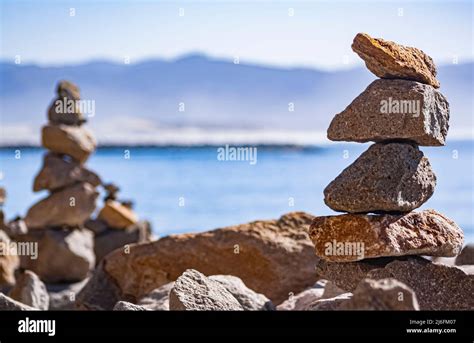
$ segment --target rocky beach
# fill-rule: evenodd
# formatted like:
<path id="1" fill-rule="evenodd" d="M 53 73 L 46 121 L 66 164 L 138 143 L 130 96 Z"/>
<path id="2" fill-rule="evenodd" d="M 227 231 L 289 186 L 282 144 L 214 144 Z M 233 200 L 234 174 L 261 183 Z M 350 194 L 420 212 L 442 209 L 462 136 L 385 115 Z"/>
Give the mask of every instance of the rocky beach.
<path id="1" fill-rule="evenodd" d="M 436 194 L 437 176 L 422 147 L 443 148 L 448 137 L 450 114 L 449 103 L 443 93 L 432 58 L 420 50 L 360 33 L 354 39 L 352 48 L 365 62 L 368 70 L 378 77 L 340 113 L 335 115 L 327 131 L 328 140 L 372 144 L 356 160 L 345 169 L 318 195 L 329 208 L 341 214 L 321 216 L 316 213 L 289 212 L 274 220 L 262 220 L 195 233 L 172 234 L 155 240 L 150 224 L 134 212 L 134 201 L 120 198 L 120 186 L 87 167 L 88 160 L 98 146 L 93 134 L 86 126 L 89 119 L 76 105 L 81 99 L 80 87 L 64 79 L 58 83 L 55 97 L 47 111 L 48 122 L 41 128 L 42 145 L 46 150 L 32 187 L 34 192 L 47 191 L 48 195 L 31 206 L 24 215 L 10 220 L 0 210 L 0 310 L 44 310 L 187 311 L 324 311 L 347 310 L 474 310 L 474 244 L 464 242 L 463 230 L 446 214 L 430 209 L 418 209 Z M 7 202 L 9 189 L 0 188 L 0 206 Z M 97 202 L 102 194 L 102 206 L 98 207 Z"/>

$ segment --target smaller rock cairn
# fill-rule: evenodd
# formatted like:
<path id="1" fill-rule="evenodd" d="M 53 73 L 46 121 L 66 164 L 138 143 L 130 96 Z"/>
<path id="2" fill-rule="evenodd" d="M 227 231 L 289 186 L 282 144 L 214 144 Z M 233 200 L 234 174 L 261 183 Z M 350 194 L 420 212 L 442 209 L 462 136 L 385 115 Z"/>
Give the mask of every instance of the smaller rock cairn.
<path id="1" fill-rule="evenodd" d="M 325 261 L 344 262 L 391 256 L 421 255 L 451 257 L 460 253 L 463 243 L 463 232 L 453 221 L 433 210 L 412 211 L 424 204 L 432 195 L 436 184 L 436 177 L 428 160 L 418 146 L 444 146 L 449 124 L 449 105 L 445 97 L 437 90 L 439 83 L 436 79 L 436 69 L 432 59 L 419 49 L 399 45 L 393 42 L 372 38 L 366 34 L 357 34 L 351 47 L 365 62 L 368 69 L 380 78 L 371 83 L 345 110 L 334 117 L 328 130 L 328 138 L 333 141 L 376 142 L 324 189 L 324 201 L 331 209 L 349 213 L 344 215 L 316 217 L 310 228 L 310 236 L 316 248 L 316 254 Z"/>
<path id="2" fill-rule="evenodd" d="M 112 184 L 104 184 L 99 176 L 93 171 L 87 168 L 85 164 L 91 154 L 95 151 L 97 144 L 91 132 L 85 128 L 86 119 L 80 110 L 80 93 L 78 87 L 69 81 L 60 81 L 57 87 L 57 96 L 53 101 L 48 110 L 49 123 L 42 128 L 42 144 L 48 151 L 44 156 L 43 166 L 34 180 L 33 187 L 34 192 L 47 190 L 49 195 L 35 204 L 28 210 L 24 220 L 18 219 L 8 224 L 9 232 L 13 239 L 24 242 L 36 242 L 38 246 L 38 256 L 35 260 L 23 255 L 20 259 L 20 266 L 37 274 L 41 280 L 47 283 L 71 283 L 81 281 L 88 277 L 89 273 L 106 254 L 126 244 L 148 241 L 150 234 L 150 228 L 148 222 L 139 222 L 138 218 L 131 208 L 131 202 L 121 203 L 117 198 L 118 187 Z M 96 208 L 96 201 L 99 195 L 97 188 L 102 185 L 107 193 L 104 206 L 100 211 L 96 219 L 90 219 Z"/>

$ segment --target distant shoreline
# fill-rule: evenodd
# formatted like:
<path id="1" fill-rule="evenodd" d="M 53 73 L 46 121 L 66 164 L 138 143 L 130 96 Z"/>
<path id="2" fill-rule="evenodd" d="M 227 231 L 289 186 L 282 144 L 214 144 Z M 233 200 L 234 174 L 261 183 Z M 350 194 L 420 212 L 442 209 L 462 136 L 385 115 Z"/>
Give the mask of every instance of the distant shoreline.
<path id="1" fill-rule="evenodd" d="M 220 144 L 216 143 L 202 144 L 165 144 L 167 143 L 161 144 L 152 143 L 148 144 L 144 143 L 130 144 L 99 144 L 98 149 L 106 150 L 111 149 L 122 149 L 126 148 L 141 149 L 148 149 L 152 148 L 161 149 L 204 149 L 221 147 L 226 145 L 237 147 L 249 146 L 266 149 L 290 149 L 313 150 L 317 150 L 347 144 L 353 144 L 353 142 L 336 142 L 328 141 L 324 143 L 307 144 L 289 143 L 255 143 L 251 142 L 245 143 L 224 143 Z M 19 143 L 21 144 L 12 144 L 0 145 L 0 150 L 23 149 L 40 150 L 45 149 L 39 145 Z M 474 139 L 449 139 L 447 146 L 451 143 L 462 144 L 474 144 Z M 368 142 L 367 144 L 371 144 L 374 142 Z"/>

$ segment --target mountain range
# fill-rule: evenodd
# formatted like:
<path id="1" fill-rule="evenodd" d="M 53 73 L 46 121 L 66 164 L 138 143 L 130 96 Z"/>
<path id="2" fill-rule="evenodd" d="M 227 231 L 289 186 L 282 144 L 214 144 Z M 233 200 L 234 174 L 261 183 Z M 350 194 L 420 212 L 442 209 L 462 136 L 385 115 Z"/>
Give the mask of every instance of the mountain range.
<path id="1" fill-rule="evenodd" d="M 213 59 L 203 55 L 188 55 L 174 60 L 151 60 L 133 64 L 120 64 L 104 61 L 96 61 L 79 65 L 59 66 L 16 65 L 4 62 L 0 63 L 0 104 L 2 129 L 0 139 L 0 145 L 27 144 L 39 144 L 40 126 L 46 122 L 46 112 L 55 95 L 55 86 L 59 80 L 66 79 L 80 86 L 82 99 L 94 102 L 95 111 L 87 122 L 101 144 L 176 144 L 261 143 L 310 144 L 324 141 L 326 129 L 334 115 L 340 112 L 376 78 L 365 67 L 330 72 L 306 68 L 281 68 L 256 65 L 236 64 L 231 61 Z M 441 65 L 438 69 L 438 78 L 441 83 L 440 91 L 449 99 L 451 110 L 450 136 L 460 138 L 473 137 L 473 63 Z"/>

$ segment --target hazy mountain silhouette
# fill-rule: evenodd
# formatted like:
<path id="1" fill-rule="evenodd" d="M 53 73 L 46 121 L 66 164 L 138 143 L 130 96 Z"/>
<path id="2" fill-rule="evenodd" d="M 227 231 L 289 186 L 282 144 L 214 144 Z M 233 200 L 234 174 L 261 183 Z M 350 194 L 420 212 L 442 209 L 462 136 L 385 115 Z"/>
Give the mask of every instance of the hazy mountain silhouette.
<path id="1" fill-rule="evenodd" d="M 176 132 L 183 128 L 222 132 L 233 130 L 264 132 L 273 130 L 294 131 L 325 131 L 332 117 L 343 109 L 376 78 L 365 68 L 331 72 L 300 68 L 286 69 L 253 65 L 235 64 L 230 61 L 215 60 L 199 55 L 190 55 L 173 61 L 152 60 L 134 64 L 116 64 L 105 61 L 97 61 L 80 65 L 57 67 L 46 67 L 0 63 L 0 103 L 2 127 L 2 143 L 14 141 L 36 141 L 40 125 L 46 122 L 46 110 L 53 98 L 55 85 L 59 79 L 68 79 L 80 85 L 83 99 L 95 100 L 96 114 L 89 122 L 101 140 L 108 142 L 128 137 L 129 141 L 150 139 L 164 133 Z M 472 129 L 473 63 L 456 65 L 442 66 L 438 69 L 441 89 L 451 104 L 451 130 L 460 132 Z M 294 103 L 294 112 L 290 111 L 290 103 Z M 178 111 L 184 105 L 184 112 Z"/>

